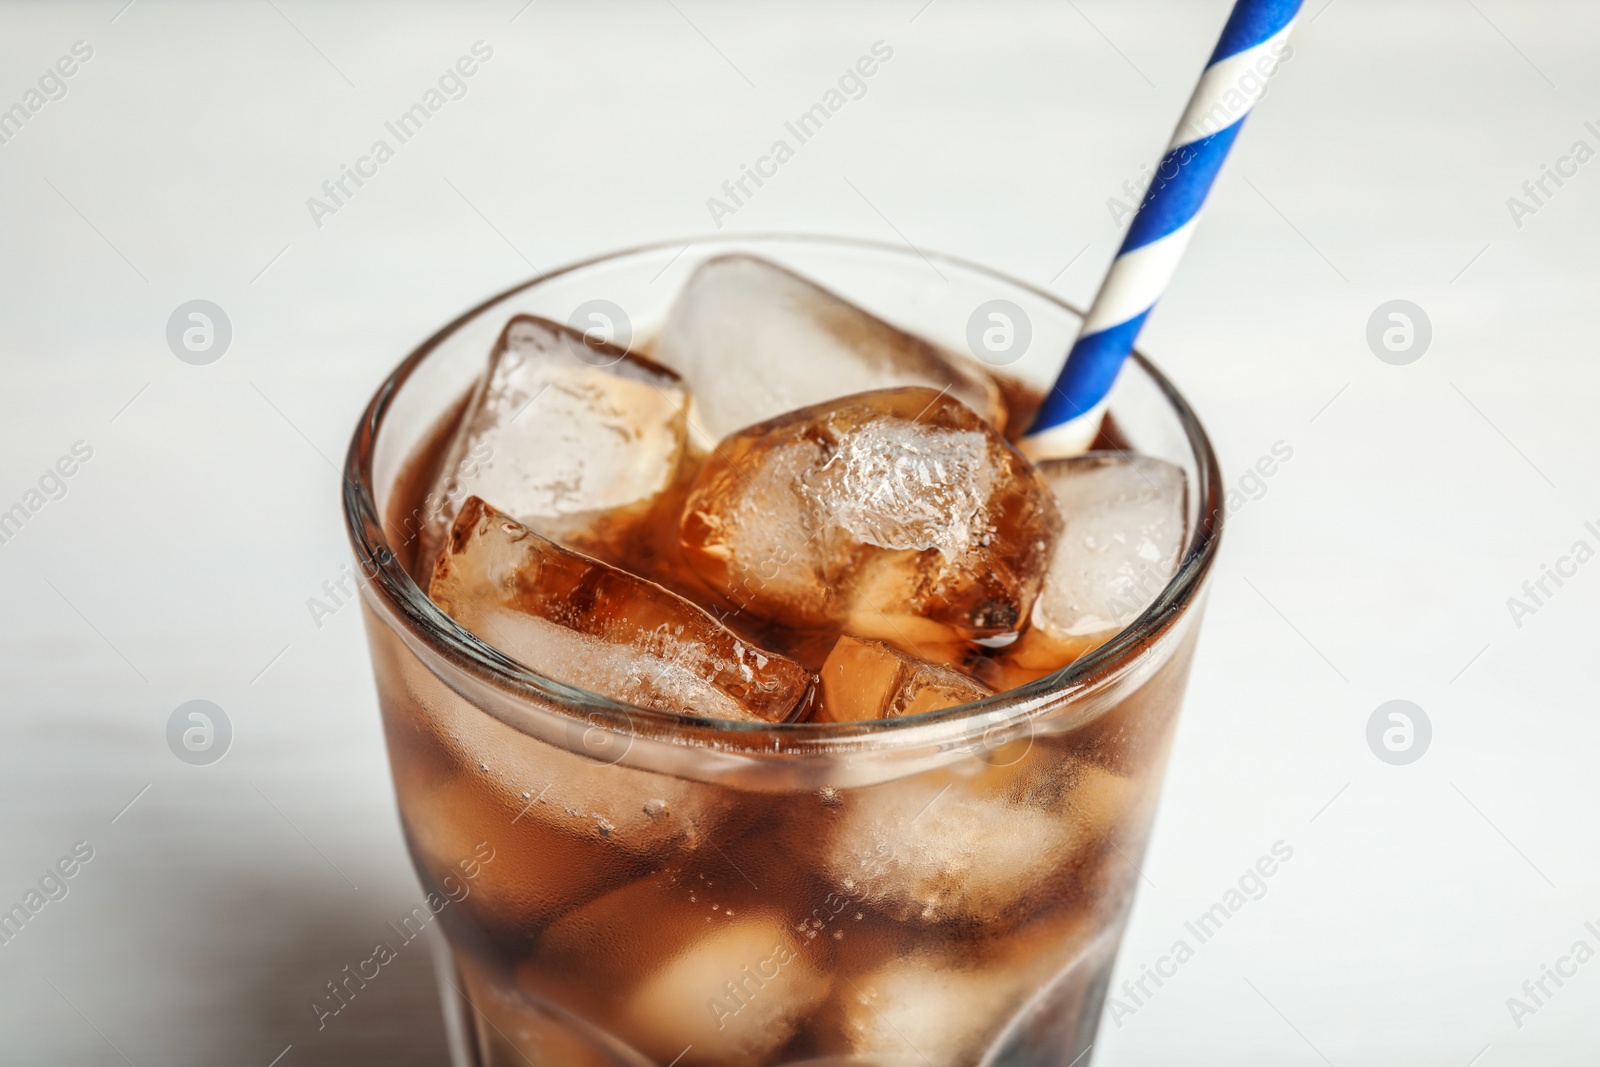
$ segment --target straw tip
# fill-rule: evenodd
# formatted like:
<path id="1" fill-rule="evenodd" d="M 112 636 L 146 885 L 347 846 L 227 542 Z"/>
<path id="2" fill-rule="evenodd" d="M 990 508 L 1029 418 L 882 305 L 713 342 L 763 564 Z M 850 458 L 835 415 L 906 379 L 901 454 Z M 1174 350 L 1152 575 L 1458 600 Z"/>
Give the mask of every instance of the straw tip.
<path id="1" fill-rule="evenodd" d="M 1049 459 L 1069 458 L 1089 451 L 1098 435 L 1107 404 L 1103 400 L 1088 411 L 1065 422 L 1030 433 L 1018 442 L 1018 449 L 1034 463 Z"/>

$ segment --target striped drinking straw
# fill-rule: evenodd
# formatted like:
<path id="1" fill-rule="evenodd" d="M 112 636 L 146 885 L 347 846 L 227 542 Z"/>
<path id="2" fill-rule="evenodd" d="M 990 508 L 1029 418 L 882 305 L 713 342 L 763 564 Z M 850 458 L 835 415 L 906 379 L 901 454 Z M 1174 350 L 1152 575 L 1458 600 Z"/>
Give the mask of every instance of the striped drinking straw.
<path id="1" fill-rule="evenodd" d="M 1302 0 L 1237 0 L 1221 37 L 1116 257 L 1082 326 L 1061 373 L 1021 445 L 1035 459 L 1084 452 L 1097 434 L 1108 394 L 1146 319 L 1163 293 L 1195 229 L 1197 217 L 1230 148 L 1288 48 L 1288 38 Z"/>

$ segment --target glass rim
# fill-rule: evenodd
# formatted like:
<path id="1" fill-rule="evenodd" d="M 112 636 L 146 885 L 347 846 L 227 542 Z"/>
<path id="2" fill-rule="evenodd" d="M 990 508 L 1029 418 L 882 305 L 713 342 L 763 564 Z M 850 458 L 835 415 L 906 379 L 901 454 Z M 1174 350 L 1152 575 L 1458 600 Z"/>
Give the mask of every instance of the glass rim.
<path id="1" fill-rule="evenodd" d="M 1135 665 L 1146 647 L 1173 625 L 1198 598 L 1219 547 L 1224 515 L 1222 475 L 1208 435 L 1182 395 L 1148 358 L 1136 349 L 1130 357 L 1157 387 L 1182 428 L 1195 463 L 1198 500 L 1195 523 L 1175 573 L 1152 602 L 1112 638 L 1066 666 L 1025 685 L 974 702 L 900 718 L 838 723 L 773 723 L 694 718 L 629 704 L 544 676 L 504 654 L 449 617 L 416 582 L 389 545 L 372 484 L 375 447 L 394 398 L 429 355 L 450 336 L 495 304 L 550 280 L 613 261 L 668 249 L 745 242 L 808 243 L 938 262 L 1002 282 L 1083 319 L 1084 312 L 1042 288 L 964 258 L 874 240 L 799 233 L 765 232 L 746 234 L 715 234 L 646 243 L 586 258 L 536 276 L 489 297 L 442 326 L 408 354 L 381 383 L 361 414 L 345 459 L 341 491 L 346 528 L 367 595 L 375 599 L 386 624 L 398 624 L 445 661 L 536 712 L 552 712 L 635 736 L 650 736 L 669 743 L 747 755 L 784 755 L 801 750 L 844 751 L 870 742 L 874 748 L 910 748 L 955 740 L 964 722 L 987 738 L 995 731 L 1033 718 Z"/>

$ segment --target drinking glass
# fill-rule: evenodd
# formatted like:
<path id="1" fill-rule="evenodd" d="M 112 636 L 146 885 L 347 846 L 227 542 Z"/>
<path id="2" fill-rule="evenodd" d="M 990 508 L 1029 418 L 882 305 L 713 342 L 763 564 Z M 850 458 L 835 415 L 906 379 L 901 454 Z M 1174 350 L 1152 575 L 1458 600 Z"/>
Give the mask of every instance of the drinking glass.
<path id="1" fill-rule="evenodd" d="M 382 384 L 361 418 L 348 455 L 344 495 L 399 813 L 426 896 L 413 921 L 444 935 L 439 978 L 457 1067 L 706 1065 L 1075 1064 L 1092 1039 L 1134 888 L 1202 615 L 1204 589 L 1221 530 L 1221 483 L 1209 440 L 1181 396 L 1142 355 L 1130 360 L 1109 402 L 1119 446 L 1181 466 L 1188 476 L 1187 531 L 1174 576 L 1116 637 L 1054 674 L 977 703 L 889 721 L 781 724 L 691 720 L 623 704 L 531 672 L 456 623 L 431 602 L 416 577 L 416 535 L 428 519 L 430 467 L 506 320 L 523 312 L 602 333 L 611 342 L 645 352 L 688 273 L 711 257 L 742 252 L 780 263 L 936 346 L 990 363 L 1019 407 L 1047 386 L 1082 317 L 1047 291 L 953 258 L 855 240 L 744 235 L 670 243 L 608 255 L 533 279 L 463 314 L 408 355 Z M 732 383 L 756 367 L 721 367 Z"/>

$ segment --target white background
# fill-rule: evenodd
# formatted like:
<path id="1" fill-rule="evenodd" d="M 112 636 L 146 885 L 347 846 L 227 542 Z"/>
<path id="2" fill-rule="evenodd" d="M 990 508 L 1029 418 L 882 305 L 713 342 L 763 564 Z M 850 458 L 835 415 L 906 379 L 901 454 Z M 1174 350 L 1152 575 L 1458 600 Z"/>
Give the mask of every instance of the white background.
<path id="1" fill-rule="evenodd" d="M 0 553 L 0 905 L 10 905 L 78 839 L 96 856 L 0 955 L 0 1062 L 260 1065 L 316 1064 L 442 1062 L 427 949 L 418 943 L 319 1033 L 308 1004 L 417 897 L 396 825 L 361 627 L 352 607 L 314 625 L 306 602 L 346 565 L 334 465 L 372 388 L 406 350 L 460 310 L 537 270 L 622 246 L 711 230 L 705 201 L 881 38 L 895 53 L 854 100 L 731 220 L 730 230 L 818 230 L 962 254 L 1086 302 L 1120 239 L 1106 202 L 1158 155 L 1226 15 L 1225 0 L 733 4 L 700 0 L 356 6 L 285 0 L 209 5 L 113 1 L 0 7 L 0 108 L 82 39 L 94 56 L 0 153 L 0 510 L 81 439 L 94 456 Z M 1600 563 L 1588 564 L 1518 628 L 1505 602 L 1600 521 L 1594 461 L 1600 162 L 1590 163 L 1517 227 L 1506 202 L 1600 120 L 1600 7 L 1577 2 L 1312 0 L 1285 65 L 1221 178 L 1196 241 L 1143 341 L 1204 415 L 1233 485 L 1279 440 L 1294 454 L 1230 520 L 1187 706 L 1119 977 L 1135 976 L 1280 838 L 1294 859 L 1137 1013 L 1103 1027 L 1096 1064 L 1588 1064 L 1600 1056 L 1600 962 L 1590 962 L 1518 1029 L 1505 1002 L 1600 920 L 1595 629 Z M 479 39 L 494 57 L 338 214 L 315 226 L 305 203 Z M 174 707 L 196 697 L 224 706 L 236 736 L 223 762 L 197 769 L 172 757 L 162 731 Z M 235 333 L 224 359 L 200 368 L 174 359 L 163 334 L 171 310 L 197 297 L 223 306 Z M 1409 367 L 1380 363 L 1364 339 L 1373 309 L 1396 297 L 1415 301 L 1433 321 L 1433 346 Z M 1367 717 L 1393 697 L 1425 708 L 1435 737 L 1419 763 L 1389 767 L 1366 747 Z"/>

